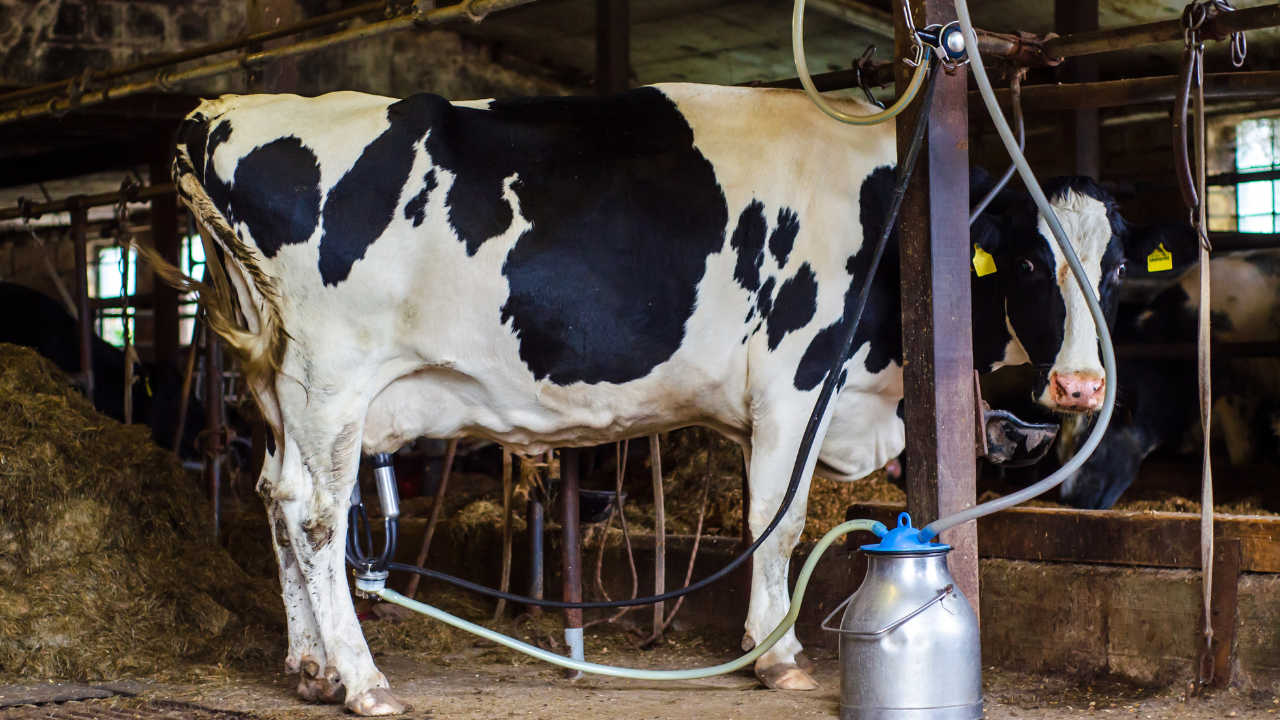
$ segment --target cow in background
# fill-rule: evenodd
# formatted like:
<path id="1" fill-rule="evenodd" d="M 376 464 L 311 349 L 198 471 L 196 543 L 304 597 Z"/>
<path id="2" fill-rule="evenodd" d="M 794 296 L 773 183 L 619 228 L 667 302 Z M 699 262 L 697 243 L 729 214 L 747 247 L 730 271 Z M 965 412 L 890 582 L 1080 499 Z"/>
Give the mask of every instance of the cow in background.
<path id="1" fill-rule="evenodd" d="M 1062 485 L 1061 498 L 1077 508 L 1109 509 L 1132 484 L 1144 459 L 1162 445 L 1173 449 L 1194 448 L 1189 454 L 1199 455 L 1200 437 L 1198 374 L 1196 360 L 1140 361 L 1120 361 L 1117 410 L 1095 454 Z M 1220 432 L 1232 466 L 1277 459 L 1277 432 L 1280 427 L 1280 357 L 1216 360 L 1212 380 L 1212 432 Z M 1272 342 L 1280 340 L 1280 250 L 1261 250 L 1214 258 L 1211 262 L 1211 330 L 1215 342 Z M 1199 269 L 1193 267 L 1116 329 L 1117 343 L 1196 343 L 1199 296 Z M 1082 422 L 1060 447 L 1060 454 L 1068 457 L 1090 428 Z"/>
<path id="2" fill-rule="evenodd" d="M 0 281 L 0 342 L 29 347 L 48 359 L 70 376 L 80 371 L 79 332 L 77 320 L 68 314 L 64 306 L 40 292 L 14 283 Z M 140 362 L 135 372 L 135 382 L 132 388 L 133 422 L 148 426 L 156 444 L 167 449 L 172 446 L 181 399 L 183 376 L 171 362 Z M 95 381 L 94 406 L 98 411 L 119 422 L 124 422 L 124 382 L 125 356 L 123 351 L 109 344 L 95 334 L 92 338 L 92 362 Z M 179 454 L 183 458 L 196 458 L 195 439 L 204 426 L 203 406 L 193 398 L 189 403 Z"/>

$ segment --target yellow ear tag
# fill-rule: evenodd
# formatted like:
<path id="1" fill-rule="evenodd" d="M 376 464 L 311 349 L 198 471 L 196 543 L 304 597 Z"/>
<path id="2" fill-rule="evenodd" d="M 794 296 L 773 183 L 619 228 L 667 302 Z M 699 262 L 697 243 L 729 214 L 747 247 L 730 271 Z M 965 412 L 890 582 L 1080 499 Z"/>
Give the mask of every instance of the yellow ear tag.
<path id="1" fill-rule="evenodd" d="M 1172 254 L 1164 248 L 1163 244 L 1160 244 L 1157 249 L 1153 250 L 1147 258 L 1147 266 L 1148 272 L 1171 271 L 1173 267 Z"/>
<path id="2" fill-rule="evenodd" d="M 997 270 L 993 256 L 988 253 L 975 243 L 974 246 L 974 255 L 972 261 L 973 266 L 978 277 L 982 277 L 996 272 Z"/>

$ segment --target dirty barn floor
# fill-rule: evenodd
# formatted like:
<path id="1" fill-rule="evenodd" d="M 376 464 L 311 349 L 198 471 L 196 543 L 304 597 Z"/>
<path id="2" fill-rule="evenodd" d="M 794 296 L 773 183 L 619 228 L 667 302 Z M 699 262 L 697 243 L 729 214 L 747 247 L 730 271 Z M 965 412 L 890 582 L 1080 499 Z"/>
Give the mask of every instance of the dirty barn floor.
<path id="1" fill-rule="evenodd" d="M 428 663 L 392 655 L 377 658 L 380 666 L 399 695 L 414 707 L 408 719 L 426 718 L 468 720 L 503 718 L 562 720 L 566 718 L 616 718 L 620 720 L 687 720 L 709 718 L 743 720 L 838 716 L 839 667 L 834 655 L 817 656 L 818 691 L 803 693 L 765 691 L 747 671 L 707 680 L 659 683 L 597 677 L 571 682 L 562 679 L 560 670 L 499 649 L 469 648 Z M 986 669 L 986 718 L 1066 718 L 1089 714 L 1119 718 L 1276 718 L 1280 701 L 1268 694 L 1225 691 L 1187 702 L 1181 700 L 1182 689 L 1141 689 L 1104 681 L 1084 686 L 1067 681 Z M 194 685 L 156 686 L 149 696 L 188 702 L 205 707 L 248 713 L 269 720 L 280 718 L 350 718 L 340 707 L 301 704 L 292 694 L 292 677 L 217 673 Z M 662 648 L 652 651 L 631 650 L 618 643 L 620 636 L 602 634 L 594 638 L 588 630 L 587 657 L 635 667 L 697 667 L 726 661 L 734 655 L 707 650 L 708 645 L 726 647 L 722 640 L 709 641 L 677 632 Z"/>

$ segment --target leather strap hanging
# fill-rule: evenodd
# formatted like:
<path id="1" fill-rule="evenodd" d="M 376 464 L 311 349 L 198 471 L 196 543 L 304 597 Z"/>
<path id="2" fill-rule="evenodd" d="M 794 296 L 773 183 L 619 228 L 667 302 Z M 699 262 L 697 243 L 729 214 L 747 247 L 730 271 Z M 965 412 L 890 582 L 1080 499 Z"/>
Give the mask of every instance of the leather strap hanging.
<path id="1" fill-rule="evenodd" d="M 1203 442 L 1200 542 L 1202 569 L 1202 602 L 1204 643 L 1197 667 L 1195 685 L 1202 687 L 1212 682 L 1215 672 L 1213 652 L 1212 600 L 1213 517 L 1214 507 L 1210 450 L 1211 397 L 1210 316 L 1211 300 L 1209 242 L 1207 233 L 1206 160 L 1203 85 L 1203 41 L 1200 30 L 1206 19 L 1212 17 L 1223 3 L 1190 3 L 1182 15 L 1185 45 L 1173 121 L 1174 127 L 1175 158 L 1180 187 L 1199 239 L 1199 300 L 1197 333 L 1199 396 Z M 1193 168 L 1187 156 L 1186 117 L 1189 101 L 1194 97 L 1193 124 L 1195 163 Z"/>

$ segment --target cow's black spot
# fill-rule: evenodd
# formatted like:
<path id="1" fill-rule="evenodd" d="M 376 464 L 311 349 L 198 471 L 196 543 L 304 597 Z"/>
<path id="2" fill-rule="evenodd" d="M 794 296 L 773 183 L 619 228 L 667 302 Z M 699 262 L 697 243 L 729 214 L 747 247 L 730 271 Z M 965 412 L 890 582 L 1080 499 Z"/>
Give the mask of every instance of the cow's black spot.
<path id="1" fill-rule="evenodd" d="M 674 104 L 656 88 L 645 88 L 607 97 L 533 98 L 493 101 L 487 110 L 441 105 L 425 143 L 434 164 L 455 176 L 446 198 L 451 226 L 472 254 L 487 240 L 507 230 L 512 222 L 511 206 L 502 196 L 508 177 L 521 181 L 512 187 L 524 217 L 531 225 L 510 250 L 503 268 L 511 291 L 501 313 L 518 336 L 520 356 L 536 377 L 558 383 L 624 383 L 646 375 L 680 348 L 709 255 L 723 248 L 729 212 L 711 165 L 693 145 L 693 132 Z"/>
<path id="2" fill-rule="evenodd" d="M 179 132 L 179 141 L 185 145 L 188 157 L 191 165 L 191 169 L 202 183 L 205 164 L 206 145 L 208 141 L 208 123 L 201 117 L 194 117 L 182 121 Z"/>
<path id="3" fill-rule="evenodd" d="M 756 309 L 753 305 L 749 310 L 748 314 L 743 323 L 750 323 L 754 318 Z"/>
<path id="4" fill-rule="evenodd" d="M 783 283 L 778 292 L 772 311 L 769 315 L 767 329 L 769 350 L 776 349 L 786 334 L 804 327 L 811 321 L 816 312 L 817 284 L 815 275 L 808 263 L 803 263 L 795 276 Z"/>
<path id="5" fill-rule="evenodd" d="M 762 320 L 767 320 L 773 309 L 773 293 L 776 283 L 776 279 L 770 276 L 760 288 L 758 293 L 756 305 Z"/>
<path id="6" fill-rule="evenodd" d="M 430 192 L 437 187 L 437 183 L 434 169 L 427 172 L 424 178 L 424 186 L 420 192 L 406 204 L 404 213 L 405 219 L 413 219 L 414 228 L 420 226 L 425 219 L 425 208 L 428 203 Z"/>
<path id="7" fill-rule="evenodd" d="M 778 212 L 777 224 L 769 239 L 769 250 L 780 266 L 784 266 L 794 245 L 799 229 L 799 218 L 790 208 L 783 208 Z"/>
<path id="8" fill-rule="evenodd" d="M 229 181 L 224 181 L 218 174 L 214 166 L 214 159 L 217 148 L 231 137 L 233 128 L 229 121 L 224 120 L 215 127 L 209 134 L 205 157 L 202 181 L 208 195 L 213 203 L 229 222 L 232 218 L 230 204 L 231 187 Z"/>
<path id="9" fill-rule="evenodd" d="M 841 319 L 818 332 L 804 353 L 795 375 L 794 386 L 801 391 L 811 390 L 822 383 L 847 331 L 860 293 L 868 273 L 878 239 L 890 204 L 895 179 L 892 167 L 885 166 L 875 169 L 863 182 L 859 196 L 860 218 L 863 234 L 862 247 L 845 264 L 850 276 L 850 285 L 844 297 L 844 311 Z M 864 364 L 868 372 L 877 373 L 886 368 L 891 360 L 901 364 L 902 350 L 901 332 L 900 283 L 897 230 L 896 226 L 891 232 L 887 246 L 871 288 L 861 321 L 855 334 L 850 355 L 856 354 L 861 345 L 871 342 L 871 347 Z"/>
<path id="10" fill-rule="evenodd" d="M 238 162 L 231 191 L 231 208 L 236 221 L 246 224 L 255 243 L 267 258 L 274 257 L 283 245 L 304 243 L 312 236 L 318 223 L 320 210 L 320 169 L 314 154 L 297 137 L 285 137 L 256 148 Z"/>
<path id="11" fill-rule="evenodd" d="M 400 202 L 400 194 L 409 177 L 416 156 L 415 147 L 442 113 L 442 104 L 447 108 L 448 102 L 436 96 L 416 95 L 391 105 L 386 112 L 390 127 L 366 147 L 353 166 L 329 192 L 323 207 L 323 234 L 320 241 L 319 268 L 325 285 L 336 285 L 347 278 L 355 262 L 363 258 L 369 246 L 382 234 L 393 219 Z"/>
<path id="12" fill-rule="evenodd" d="M 745 290 L 754 291 L 760 288 L 760 275 L 759 271 L 763 261 L 767 225 L 764 216 L 764 206 L 759 202 L 753 200 L 741 213 L 736 227 L 731 237 L 730 246 L 737 251 L 737 259 L 734 274 L 735 279 Z"/>
<path id="13" fill-rule="evenodd" d="M 267 454 L 271 456 L 274 456 L 276 452 L 276 442 L 273 431 L 268 428 L 265 434 L 265 438 Z"/>

